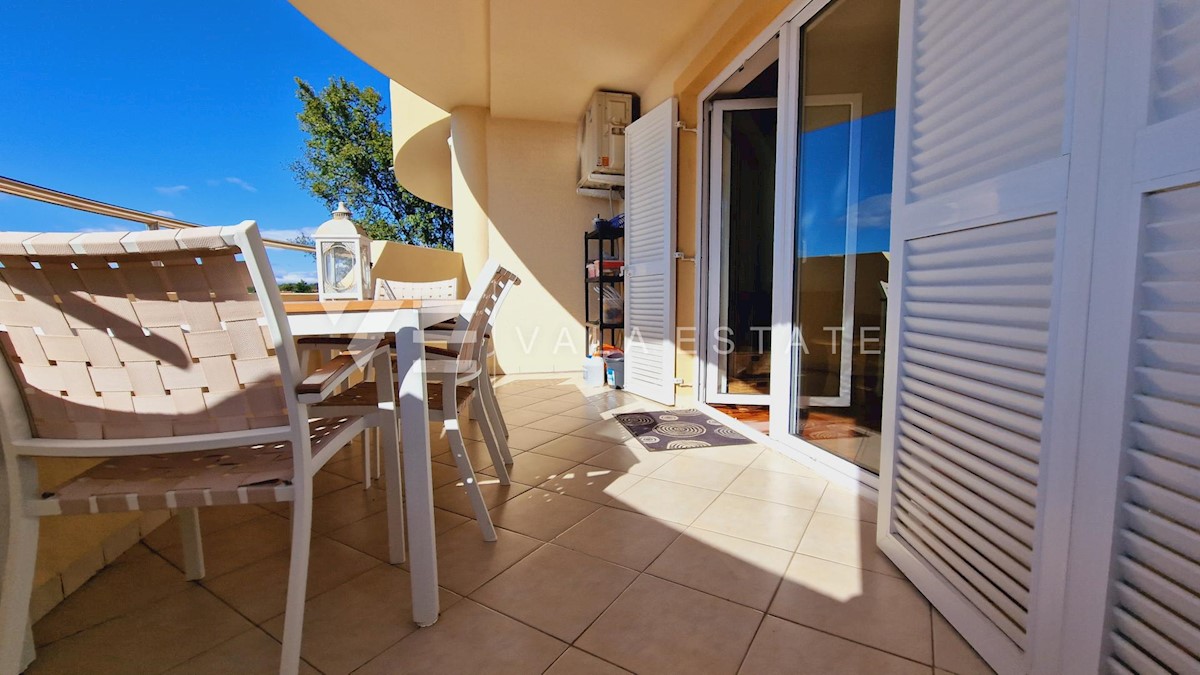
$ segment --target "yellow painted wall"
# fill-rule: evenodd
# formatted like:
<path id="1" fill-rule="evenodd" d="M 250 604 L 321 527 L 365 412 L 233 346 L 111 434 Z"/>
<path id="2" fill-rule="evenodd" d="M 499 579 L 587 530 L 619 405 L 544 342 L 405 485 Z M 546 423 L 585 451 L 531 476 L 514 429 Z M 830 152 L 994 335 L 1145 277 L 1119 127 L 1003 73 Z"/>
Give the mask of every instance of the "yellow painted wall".
<path id="1" fill-rule="evenodd" d="M 608 217 L 608 201 L 576 195 L 575 191 L 578 157 L 576 145 L 577 127 L 573 124 L 490 118 L 487 129 L 489 246 L 490 255 L 520 276 L 523 283 L 512 291 L 501 310 L 494 337 L 499 367 L 506 373 L 579 371 L 586 346 L 583 324 L 584 298 L 582 236 L 597 214 Z"/>
<path id="2" fill-rule="evenodd" d="M 458 279 L 459 298 L 465 297 L 469 289 L 470 281 L 464 267 L 462 256 L 459 252 L 414 246 L 395 242 L 372 241 L 372 257 L 373 261 L 372 274 L 374 278 L 418 282 L 446 280 L 452 278 Z"/>

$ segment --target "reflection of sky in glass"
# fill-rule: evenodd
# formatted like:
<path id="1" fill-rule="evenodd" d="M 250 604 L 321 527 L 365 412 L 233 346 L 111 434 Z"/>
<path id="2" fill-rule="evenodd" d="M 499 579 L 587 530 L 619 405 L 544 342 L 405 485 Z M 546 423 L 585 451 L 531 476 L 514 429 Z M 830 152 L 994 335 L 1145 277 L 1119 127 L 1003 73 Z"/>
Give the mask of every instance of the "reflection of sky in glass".
<path id="1" fill-rule="evenodd" d="M 849 172 L 848 151 L 853 124 L 859 126 L 860 142 L 856 254 L 889 251 L 891 190 L 895 115 L 892 109 L 849 122 L 830 126 L 804 133 L 801 141 L 799 181 L 800 208 L 797 253 L 799 257 L 846 255 L 847 185 Z"/>

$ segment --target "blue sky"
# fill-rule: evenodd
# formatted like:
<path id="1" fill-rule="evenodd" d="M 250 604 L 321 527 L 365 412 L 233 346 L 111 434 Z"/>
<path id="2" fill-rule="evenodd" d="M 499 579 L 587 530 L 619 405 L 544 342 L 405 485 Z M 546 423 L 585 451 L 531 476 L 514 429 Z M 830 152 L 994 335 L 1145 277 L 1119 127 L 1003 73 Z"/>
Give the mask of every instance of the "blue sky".
<path id="1" fill-rule="evenodd" d="M 0 22 L 0 175 L 139 210 L 167 212 L 180 219 L 206 225 L 226 225 L 253 218 L 268 237 L 289 238 L 301 230 L 310 231 L 329 217 L 326 208 L 295 183 L 287 166 L 301 154 L 303 138 L 295 117 L 299 109 L 293 77 L 299 76 L 319 86 L 337 74 L 386 94 L 387 79 L 329 38 L 285 0 L 210 0 L 186 3 L 138 0 L 107 2 L 7 0 Z M 41 231 L 124 230 L 141 226 L 0 194 L 0 229 Z M 314 264 L 306 254 L 275 251 L 271 254 L 277 277 L 288 280 L 315 278 Z"/>

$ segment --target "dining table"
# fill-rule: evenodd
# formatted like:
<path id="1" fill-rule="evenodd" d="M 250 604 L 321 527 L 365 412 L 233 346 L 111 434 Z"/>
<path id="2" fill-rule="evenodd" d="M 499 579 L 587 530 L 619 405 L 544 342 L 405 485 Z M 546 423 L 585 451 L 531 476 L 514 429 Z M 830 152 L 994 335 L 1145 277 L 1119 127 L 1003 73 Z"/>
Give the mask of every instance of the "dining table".
<path id="1" fill-rule="evenodd" d="M 394 334 L 398 397 L 396 401 L 401 422 L 402 468 L 408 541 L 407 555 L 411 580 L 413 621 L 420 626 L 433 626 L 439 615 L 438 583 L 425 356 L 424 330 L 459 316 L 462 306 L 460 300 L 405 300 L 294 301 L 282 303 L 293 337 L 347 336 L 355 340 L 376 340 Z M 384 452 L 399 452 L 399 448 L 385 448 Z"/>

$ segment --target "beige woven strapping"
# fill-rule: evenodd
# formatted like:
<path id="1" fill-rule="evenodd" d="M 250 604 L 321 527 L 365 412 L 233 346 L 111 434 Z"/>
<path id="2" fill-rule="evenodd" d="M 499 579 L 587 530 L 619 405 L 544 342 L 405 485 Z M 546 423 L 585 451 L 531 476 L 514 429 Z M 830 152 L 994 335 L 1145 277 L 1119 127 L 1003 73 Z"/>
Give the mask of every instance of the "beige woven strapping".
<path id="1" fill-rule="evenodd" d="M 263 321 L 263 310 L 237 249 L 225 245 L 220 228 L 198 228 L 193 230 L 80 234 L 3 232 L 0 236 L 0 346 L 24 396 L 35 437 L 77 439 L 166 437 L 287 425 L 289 421 L 273 341 Z"/>
<path id="2" fill-rule="evenodd" d="M 294 497 L 290 488 L 294 474 L 291 442 L 281 442 L 276 444 L 248 446 L 208 451 L 128 456 L 109 459 L 43 495 L 43 502 L 64 515 L 289 501 Z M 313 454 L 318 454 L 337 431 L 358 418 L 317 419 L 309 423 Z"/>
<path id="3" fill-rule="evenodd" d="M 377 279 L 374 296 L 376 300 L 385 299 L 395 300 L 402 299 L 443 299 L 452 300 L 458 297 L 457 285 L 458 279 L 451 279 L 428 282 L 411 282 Z"/>

